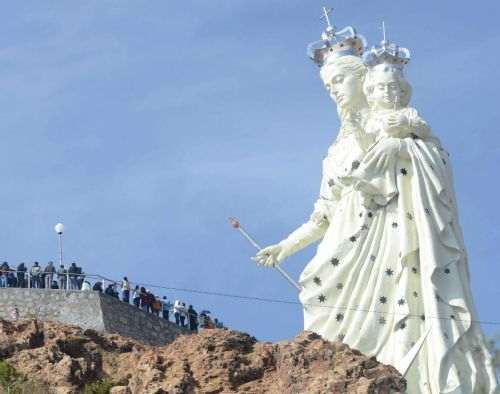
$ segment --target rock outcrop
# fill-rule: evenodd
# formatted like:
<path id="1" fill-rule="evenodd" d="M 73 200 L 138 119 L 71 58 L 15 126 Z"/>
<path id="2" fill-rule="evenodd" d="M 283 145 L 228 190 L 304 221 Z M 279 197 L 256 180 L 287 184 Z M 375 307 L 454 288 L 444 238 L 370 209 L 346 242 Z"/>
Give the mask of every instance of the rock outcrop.
<path id="1" fill-rule="evenodd" d="M 151 347 L 117 335 L 100 333 L 57 323 L 29 320 L 14 322 L 0 321 L 0 356 L 22 376 L 53 393 L 77 393 L 94 382 L 107 381 L 111 392 L 115 394 L 158 393 L 291 393 L 385 393 L 404 392 L 405 381 L 394 368 L 382 364 L 351 349 L 345 344 L 328 342 L 312 332 L 303 332 L 291 341 L 285 341 L 275 344 L 258 341 L 247 334 L 229 330 L 206 330 L 198 334 L 181 336 L 169 345 L 162 347 Z"/>

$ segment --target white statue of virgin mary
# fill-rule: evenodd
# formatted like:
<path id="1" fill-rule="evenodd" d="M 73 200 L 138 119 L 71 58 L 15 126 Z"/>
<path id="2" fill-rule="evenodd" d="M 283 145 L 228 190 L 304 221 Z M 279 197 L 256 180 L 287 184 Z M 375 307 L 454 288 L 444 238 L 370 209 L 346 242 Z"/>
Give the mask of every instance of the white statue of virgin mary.
<path id="1" fill-rule="evenodd" d="M 366 66 L 360 57 L 364 40 L 351 29 L 343 36 L 331 29 L 324 33 L 323 40 L 311 46 L 311 57 L 321 66 L 320 73 L 325 86 L 338 107 L 342 128 L 323 162 L 323 176 L 318 199 L 310 219 L 280 243 L 263 249 L 254 259 L 266 267 L 279 264 L 287 257 L 315 241 L 321 240 L 315 255 L 302 272 L 300 299 L 304 306 L 304 328 L 315 332 L 330 340 L 339 340 L 384 363 L 395 366 L 408 379 L 407 393 L 455 394 L 496 393 L 497 385 L 492 359 L 479 326 L 470 288 L 467 257 L 458 218 L 449 157 L 424 120 L 409 106 L 411 87 L 404 77 L 403 68 L 409 59 L 409 51 L 384 41 L 370 52 L 370 62 Z"/>

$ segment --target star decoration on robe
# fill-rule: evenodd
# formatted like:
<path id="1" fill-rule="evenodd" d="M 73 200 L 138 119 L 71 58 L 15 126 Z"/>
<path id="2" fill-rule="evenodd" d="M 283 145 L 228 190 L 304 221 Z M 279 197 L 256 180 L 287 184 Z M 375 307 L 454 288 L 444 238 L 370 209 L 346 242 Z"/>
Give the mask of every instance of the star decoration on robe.
<path id="1" fill-rule="evenodd" d="M 398 227 L 398 223 L 397 222 L 393 222 L 392 225 L 393 228 L 397 228 Z"/>
<path id="2" fill-rule="evenodd" d="M 438 293 L 436 293 L 435 296 L 436 300 L 439 302 L 442 300 Z"/>
<path id="3" fill-rule="evenodd" d="M 359 213 L 359 214 L 360 219 L 363 215 L 363 213 Z"/>
<path id="4" fill-rule="evenodd" d="M 418 273 L 418 269 L 416 267 L 412 267 L 412 272 L 416 274 Z"/>
<path id="5" fill-rule="evenodd" d="M 316 276 L 316 277 L 313 278 L 313 281 L 316 285 L 321 286 L 322 281 L 321 280 L 320 278 Z"/>
<path id="6" fill-rule="evenodd" d="M 392 276 L 394 272 L 391 268 L 387 268 L 385 272 L 387 276 Z"/>
<path id="7" fill-rule="evenodd" d="M 357 170 L 355 169 L 359 168 L 360 164 L 360 162 L 356 160 L 352 162 L 352 170 Z"/>
<path id="8" fill-rule="evenodd" d="M 424 210 L 427 215 L 431 215 L 429 214 L 431 213 L 429 208 L 425 208 L 425 210 Z"/>
<path id="9" fill-rule="evenodd" d="M 413 295 L 416 299 L 418 296 L 418 292 L 416 291 L 415 292 L 414 290 Z"/>
<path id="10" fill-rule="evenodd" d="M 368 230 L 368 226 L 365 224 L 361 226 L 361 230 Z"/>
<path id="11" fill-rule="evenodd" d="M 444 332 L 443 335 L 444 338 L 449 339 L 449 337 L 448 333 Z"/>
<path id="12" fill-rule="evenodd" d="M 339 341 L 343 341 L 345 337 L 345 334 L 341 333 L 340 332 L 337 336 L 337 338 Z"/>
<path id="13" fill-rule="evenodd" d="M 449 268 L 445 268 L 444 271 L 445 274 L 450 274 L 450 272 L 451 272 Z"/>
<path id="14" fill-rule="evenodd" d="M 330 261 L 333 266 L 335 267 L 339 265 L 339 259 L 335 258 L 332 258 Z"/>
<path id="15" fill-rule="evenodd" d="M 322 294 L 318 296 L 318 300 L 320 303 L 324 303 L 326 299 L 326 297 Z"/>
<path id="16" fill-rule="evenodd" d="M 343 288 L 343 284 L 341 283 L 337 283 L 336 287 L 338 290 L 342 290 Z"/>
<path id="17" fill-rule="evenodd" d="M 376 256 L 375 255 L 371 255 L 370 258 L 370 259 L 373 263 L 376 259 Z"/>
<path id="18" fill-rule="evenodd" d="M 401 168 L 400 171 L 400 173 L 404 176 L 406 176 L 408 173 L 406 169 L 405 168 Z"/>
<path id="19" fill-rule="evenodd" d="M 398 328 L 401 330 L 404 330 L 406 327 L 406 323 L 402 322 L 403 323 L 400 323 Z"/>
<path id="20" fill-rule="evenodd" d="M 380 303 L 385 304 L 387 301 L 387 297 L 383 296 L 382 295 L 379 299 Z"/>
<path id="21" fill-rule="evenodd" d="M 412 214 L 408 212 L 406 216 L 407 216 L 408 220 L 411 220 L 409 221 L 413 220 L 413 215 Z"/>
<path id="22" fill-rule="evenodd" d="M 372 212 L 368 212 L 367 216 L 370 218 L 374 217 L 373 216 L 373 213 Z"/>
<path id="23" fill-rule="evenodd" d="M 420 319 L 423 321 L 425 321 L 425 316 L 423 313 L 421 316 L 420 314 Z"/>
<path id="24" fill-rule="evenodd" d="M 384 317 L 380 317 L 378 322 L 380 322 L 378 323 L 382 325 L 386 324 L 386 319 Z"/>
<path id="25" fill-rule="evenodd" d="M 336 321 L 339 322 L 343 320 L 344 316 L 342 313 L 338 313 L 336 316 Z"/>
<path id="26" fill-rule="evenodd" d="M 399 306 L 403 306 L 405 304 L 405 300 L 402 298 L 398 300 L 397 303 Z"/>
<path id="27" fill-rule="evenodd" d="M 328 185 L 331 187 L 332 187 L 336 184 L 335 183 L 333 179 L 329 179 L 328 181 Z"/>
<path id="28" fill-rule="evenodd" d="M 453 320 L 455 320 L 455 315 L 451 314 L 453 315 L 450 315 L 450 318 Z"/>
<path id="29" fill-rule="evenodd" d="M 356 236 L 351 236 L 349 239 L 350 241 L 354 243 L 356 240 Z"/>

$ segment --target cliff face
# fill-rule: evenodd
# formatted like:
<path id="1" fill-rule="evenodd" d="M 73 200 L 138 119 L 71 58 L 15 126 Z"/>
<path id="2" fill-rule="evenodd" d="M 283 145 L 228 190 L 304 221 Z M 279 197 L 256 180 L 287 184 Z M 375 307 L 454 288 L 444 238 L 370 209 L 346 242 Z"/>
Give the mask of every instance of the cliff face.
<path id="1" fill-rule="evenodd" d="M 196 335 L 180 336 L 172 343 L 163 347 L 147 346 L 117 335 L 99 333 L 57 323 L 28 320 L 16 322 L 0 321 L 0 356 L 18 372 L 39 387 L 45 387 L 43 392 L 66 393 L 77 393 L 93 382 L 105 379 L 111 387 L 111 393 L 321 393 L 384 393 L 404 391 L 405 382 L 394 368 L 380 364 L 343 344 L 324 341 L 318 335 L 308 332 L 301 332 L 295 339 L 276 344 L 261 342 L 244 333 L 227 330 L 208 330 Z"/>

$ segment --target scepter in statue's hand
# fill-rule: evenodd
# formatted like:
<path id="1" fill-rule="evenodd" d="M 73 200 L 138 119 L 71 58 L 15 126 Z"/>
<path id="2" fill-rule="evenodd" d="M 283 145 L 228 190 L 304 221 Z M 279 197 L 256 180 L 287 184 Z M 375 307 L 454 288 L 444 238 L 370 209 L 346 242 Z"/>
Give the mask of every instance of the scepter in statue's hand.
<path id="1" fill-rule="evenodd" d="M 292 279 L 288 273 L 279 266 L 279 257 L 280 251 L 274 249 L 282 247 L 279 245 L 275 245 L 262 249 L 258 244 L 242 227 L 240 223 L 237 219 L 233 218 L 229 218 L 229 222 L 231 226 L 239 231 L 259 252 L 253 260 L 257 262 L 258 264 L 275 268 L 286 280 L 300 292 L 302 289 L 300 285 L 296 281 Z M 278 259 L 275 257 L 278 256 Z"/>

